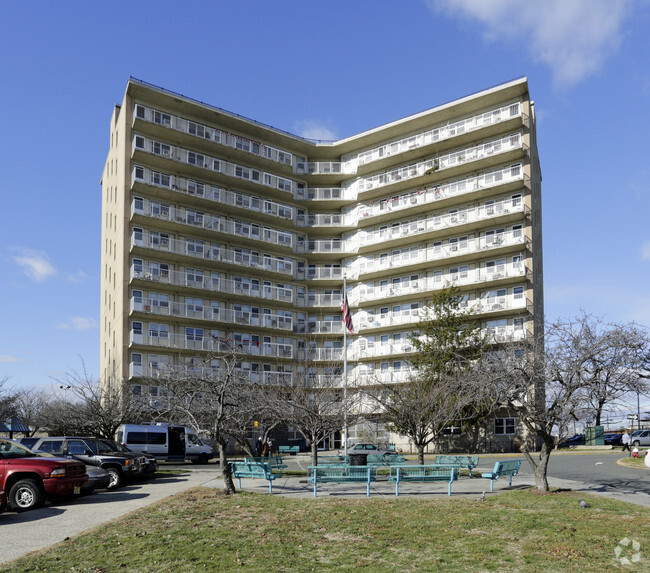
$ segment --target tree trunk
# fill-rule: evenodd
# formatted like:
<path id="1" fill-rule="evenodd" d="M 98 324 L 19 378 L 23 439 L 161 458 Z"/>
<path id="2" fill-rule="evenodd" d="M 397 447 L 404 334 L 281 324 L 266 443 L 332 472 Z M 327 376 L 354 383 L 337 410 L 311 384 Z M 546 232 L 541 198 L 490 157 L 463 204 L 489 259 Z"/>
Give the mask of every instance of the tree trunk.
<path id="1" fill-rule="evenodd" d="M 314 438 L 311 442 L 311 465 L 313 466 L 317 466 L 318 462 L 318 450 L 317 448 L 318 444 L 316 439 Z"/>
<path id="2" fill-rule="evenodd" d="M 227 461 L 226 451 L 226 447 L 223 443 L 219 443 L 219 453 L 220 465 L 222 472 L 224 483 L 224 492 L 228 495 L 235 494 L 236 490 L 234 485 L 232 473 L 231 468 Z"/>
<path id="3" fill-rule="evenodd" d="M 424 460 L 425 446 L 423 445 L 419 445 L 419 444 L 415 447 L 417 447 L 418 453 L 418 461 L 419 465 L 424 465 Z"/>
<path id="4" fill-rule="evenodd" d="M 543 440 L 541 450 L 539 454 L 539 460 L 536 462 L 527 450 L 523 451 L 524 455 L 533 469 L 534 469 L 535 483 L 536 489 L 541 492 L 547 492 L 550 490 L 547 476 L 548 464 L 553 447 L 553 441 L 552 437 L 543 436 Z"/>

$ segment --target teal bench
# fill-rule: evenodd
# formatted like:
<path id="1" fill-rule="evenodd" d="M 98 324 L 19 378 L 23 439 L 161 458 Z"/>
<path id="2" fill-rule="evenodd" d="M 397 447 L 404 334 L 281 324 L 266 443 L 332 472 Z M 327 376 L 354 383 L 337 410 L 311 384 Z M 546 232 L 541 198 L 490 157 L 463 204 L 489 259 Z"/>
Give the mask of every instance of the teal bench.
<path id="1" fill-rule="evenodd" d="M 265 463 L 270 466 L 272 470 L 281 470 L 287 468 L 287 465 L 282 463 L 283 461 L 281 456 L 272 456 L 268 457 L 249 457 L 243 458 L 245 462 L 261 463 Z"/>
<path id="2" fill-rule="evenodd" d="M 317 497 L 317 483 L 366 483 L 366 491 L 368 498 L 370 495 L 370 483 L 376 481 L 377 475 L 377 468 L 366 466 L 332 465 L 327 465 L 323 466 L 310 466 L 308 470 L 308 482 L 314 485 L 314 497 Z"/>
<path id="3" fill-rule="evenodd" d="M 300 449 L 298 445 L 281 445 L 277 447 L 280 454 L 282 454 L 295 455 L 299 453 Z"/>
<path id="4" fill-rule="evenodd" d="M 478 466 L 479 462 L 479 456 L 451 455 L 436 455 L 433 464 L 440 466 L 451 466 L 456 468 L 459 473 L 461 468 L 467 468 L 469 471 L 469 477 L 472 478 L 472 470 Z"/>
<path id="5" fill-rule="evenodd" d="M 494 482 L 501 477 L 509 477 L 509 487 L 511 487 L 513 477 L 517 475 L 523 460 L 509 460 L 507 461 L 498 461 L 496 462 L 492 472 L 482 473 L 482 477 L 491 480 L 490 491 L 493 491 Z"/>
<path id="6" fill-rule="evenodd" d="M 399 486 L 400 482 L 423 482 L 444 481 L 448 482 L 448 495 L 451 496 L 451 484 L 457 477 L 457 473 L 456 468 L 449 466 L 423 465 L 394 465 L 390 469 L 389 481 L 395 482 L 395 495 L 399 496 Z"/>
<path id="7" fill-rule="evenodd" d="M 274 473 L 270 465 L 266 463 L 233 461 L 229 463 L 233 477 L 237 478 L 239 481 L 239 488 L 241 491 L 241 478 L 255 478 L 266 479 L 269 483 L 269 490 L 272 494 L 272 481 L 277 478 L 282 476 L 281 472 L 279 473 Z"/>

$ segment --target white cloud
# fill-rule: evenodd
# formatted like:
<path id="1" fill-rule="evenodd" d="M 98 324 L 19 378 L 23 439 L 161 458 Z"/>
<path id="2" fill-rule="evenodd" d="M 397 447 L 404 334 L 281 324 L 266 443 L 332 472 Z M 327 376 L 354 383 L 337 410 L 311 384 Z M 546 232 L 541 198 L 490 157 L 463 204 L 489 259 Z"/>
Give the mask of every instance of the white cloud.
<path id="1" fill-rule="evenodd" d="M 17 249 L 18 254 L 13 256 L 13 260 L 22 268 L 23 273 L 31 279 L 37 282 L 41 282 L 57 274 L 57 270 L 53 267 L 49 261 L 46 253 L 40 251 L 36 251 L 24 248 Z"/>
<path id="2" fill-rule="evenodd" d="M 3 354 L 5 355 L 0 355 L 0 363 L 13 363 L 22 362 L 22 359 L 12 356 L 13 355 Z"/>
<path id="3" fill-rule="evenodd" d="M 334 131 L 327 127 L 322 123 L 315 120 L 302 120 L 297 122 L 296 123 L 294 129 L 298 135 L 304 138 L 314 140 L 318 140 L 333 141 L 338 139 Z"/>
<path id="4" fill-rule="evenodd" d="M 74 316 L 69 318 L 66 322 L 59 323 L 57 326 L 58 329 L 66 330 L 70 330 L 83 331 L 97 329 L 99 326 L 96 320 L 92 318 Z"/>
<path id="5" fill-rule="evenodd" d="M 504 40 L 523 43 L 528 46 L 533 58 L 550 66 L 553 72 L 554 81 L 557 86 L 569 87 L 597 72 L 603 65 L 607 55 L 617 48 L 621 41 L 623 20 L 631 13 L 631 0 L 548 0 L 542 1 L 510 0 L 427 0 L 434 10 L 454 16 L 466 17 L 478 20 L 485 26 L 485 36 L 490 41 Z"/>
<path id="6" fill-rule="evenodd" d="M 642 254 L 641 256 L 642 260 L 650 260 L 650 241 L 646 241 L 642 246 Z"/>
<path id="7" fill-rule="evenodd" d="M 74 274 L 70 274 L 69 272 L 66 276 L 66 280 L 73 283 L 79 283 L 85 281 L 88 277 L 88 276 L 84 271 L 80 270 L 79 270 Z"/>

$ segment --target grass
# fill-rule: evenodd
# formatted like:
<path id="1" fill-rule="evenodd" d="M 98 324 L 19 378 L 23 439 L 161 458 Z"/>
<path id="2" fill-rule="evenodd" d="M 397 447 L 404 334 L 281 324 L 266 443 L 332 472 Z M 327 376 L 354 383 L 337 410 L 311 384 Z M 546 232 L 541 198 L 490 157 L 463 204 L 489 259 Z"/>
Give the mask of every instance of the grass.
<path id="1" fill-rule="evenodd" d="M 579 507 L 577 493 L 567 491 L 539 494 L 534 490 L 511 490 L 479 502 L 471 498 L 433 499 L 426 498 L 290 499 L 279 495 L 239 494 L 230 497 L 215 489 L 195 488 L 145 508 L 58 545 L 0 567 L 1 572 L 66 572 L 73 573 L 234 571 L 383 571 L 554 572 L 650 571 L 650 513 L 647 508 L 598 496 L 585 497 L 593 507 L 585 510 Z M 615 549 L 624 537 L 641 542 L 642 560 L 626 566 L 616 560 Z M 620 556 L 631 556 L 629 545 Z"/>
<path id="2" fill-rule="evenodd" d="M 642 468 L 646 469 L 644 457 L 646 456 L 644 455 L 637 458 L 629 457 L 619 459 L 617 463 L 627 466 L 631 467 Z"/>

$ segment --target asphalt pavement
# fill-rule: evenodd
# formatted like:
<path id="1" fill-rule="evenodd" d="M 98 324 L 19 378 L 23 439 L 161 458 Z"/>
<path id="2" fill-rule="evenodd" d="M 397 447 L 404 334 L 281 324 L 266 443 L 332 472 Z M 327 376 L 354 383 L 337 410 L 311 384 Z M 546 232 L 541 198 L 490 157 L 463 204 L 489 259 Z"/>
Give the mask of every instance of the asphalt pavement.
<path id="1" fill-rule="evenodd" d="M 43 508 L 23 513 L 6 512 L 0 516 L 0 538 L 2 542 L 0 565 L 34 551 L 48 547 L 155 502 L 195 486 L 222 488 L 223 484 L 218 465 L 212 463 L 204 466 L 191 465 L 175 466 L 163 464 L 162 469 L 179 469 L 182 473 L 134 484 L 112 491 L 100 491 L 86 497 L 52 505 L 47 503 Z M 549 466 L 549 485 L 554 488 L 561 488 L 606 496 L 650 507 L 650 470 L 620 466 L 616 461 L 625 456 L 619 452 L 572 452 L 553 452 Z M 494 483 L 494 493 L 490 493 L 490 481 L 480 478 L 463 476 L 451 485 L 452 497 L 480 497 L 485 490 L 487 497 L 508 490 L 508 479 L 500 479 Z M 306 477 L 284 477 L 273 481 L 273 494 L 296 498 L 313 499 L 313 486 L 309 485 Z M 447 484 L 440 482 L 428 483 L 412 483 L 400 485 L 400 497 L 447 498 Z M 366 493 L 366 484 L 324 484 L 318 488 L 318 498 L 364 497 Z M 488 454 L 480 456 L 480 466 L 473 471 L 474 477 L 491 470 L 496 460 L 502 459 L 523 458 L 519 455 Z M 528 463 L 524 461 L 518 476 L 513 478 L 513 489 L 534 486 L 534 475 Z M 371 484 L 370 496 L 395 496 L 395 486 L 387 481 L 381 480 Z M 290 469 L 307 469 L 311 458 L 305 454 L 283 457 Z M 241 485 L 246 490 L 268 495 L 268 481 L 244 479 Z M 412 461 L 416 456 L 407 455 L 407 460 Z"/>

